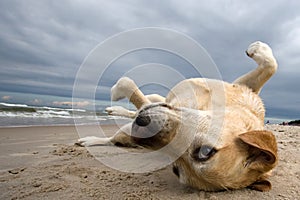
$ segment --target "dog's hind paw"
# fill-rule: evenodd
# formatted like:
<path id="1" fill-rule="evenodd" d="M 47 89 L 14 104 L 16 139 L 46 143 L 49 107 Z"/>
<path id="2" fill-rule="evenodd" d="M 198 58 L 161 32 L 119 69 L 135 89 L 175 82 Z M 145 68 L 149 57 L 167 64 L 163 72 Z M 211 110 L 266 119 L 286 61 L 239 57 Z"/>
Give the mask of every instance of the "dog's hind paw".
<path id="1" fill-rule="evenodd" d="M 255 60 L 258 65 L 262 64 L 266 62 L 271 62 L 276 61 L 273 55 L 272 50 L 267 44 L 259 41 L 257 41 L 249 45 L 248 49 L 246 50 L 246 54 L 254 60 Z"/>

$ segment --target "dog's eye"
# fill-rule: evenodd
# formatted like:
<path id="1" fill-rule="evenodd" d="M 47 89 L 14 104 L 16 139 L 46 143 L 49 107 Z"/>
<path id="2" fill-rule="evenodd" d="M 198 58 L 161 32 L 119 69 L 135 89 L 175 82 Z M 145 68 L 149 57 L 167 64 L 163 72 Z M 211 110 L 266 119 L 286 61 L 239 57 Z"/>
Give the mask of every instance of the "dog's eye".
<path id="1" fill-rule="evenodd" d="M 195 151 L 194 151 L 192 156 L 195 160 L 200 161 L 205 161 L 212 157 L 217 151 L 216 149 L 212 147 L 207 145 L 204 145 L 200 147 L 195 149 Z"/>

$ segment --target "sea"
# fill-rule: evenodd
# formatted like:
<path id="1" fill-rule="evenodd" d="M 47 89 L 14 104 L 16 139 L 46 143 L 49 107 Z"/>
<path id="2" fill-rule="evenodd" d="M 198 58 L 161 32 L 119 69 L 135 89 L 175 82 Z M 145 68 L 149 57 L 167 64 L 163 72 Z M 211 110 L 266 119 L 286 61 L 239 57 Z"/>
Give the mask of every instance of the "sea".
<path id="1" fill-rule="evenodd" d="M 63 125 L 87 125 L 110 124 L 121 124 L 129 122 L 130 120 L 124 117 L 112 116 L 107 115 L 104 111 L 104 109 L 96 112 L 91 110 L 79 109 L 66 108 L 52 107 L 42 106 L 42 107 L 23 104 L 12 104 L 8 103 L 0 102 L 0 127 L 8 127 L 31 126 L 40 126 Z"/>
<path id="2" fill-rule="evenodd" d="M 111 106 L 122 106 L 133 111 L 135 107 L 127 101 L 116 102 L 97 100 L 73 99 L 69 97 L 59 97 L 48 95 L 22 94 L 18 93 L 6 93 L 0 92 L 0 115 L 0 127 L 13 127 L 36 126 L 53 126 L 76 125 L 122 124 L 129 123 L 130 119 L 123 117 L 109 115 L 105 112 L 105 108 Z M 72 102 L 76 104 L 72 106 Z"/>
<path id="3" fill-rule="evenodd" d="M 105 112 L 105 108 L 111 106 L 122 106 L 133 111 L 136 108 L 127 101 L 116 102 L 97 100 L 73 99 L 69 97 L 60 97 L 45 95 L 10 93 L 6 93 L 0 92 L 0 99 L 4 100 L 0 102 L 0 127 L 48 126 L 77 125 L 125 124 L 131 121 L 130 119 L 123 117 L 109 115 Z M 278 124 L 286 121 L 290 121 L 290 119 L 284 119 L 272 116 L 264 118 L 266 123 L 274 124 Z M 77 107 L 71 104 L 73 101 Z"/>

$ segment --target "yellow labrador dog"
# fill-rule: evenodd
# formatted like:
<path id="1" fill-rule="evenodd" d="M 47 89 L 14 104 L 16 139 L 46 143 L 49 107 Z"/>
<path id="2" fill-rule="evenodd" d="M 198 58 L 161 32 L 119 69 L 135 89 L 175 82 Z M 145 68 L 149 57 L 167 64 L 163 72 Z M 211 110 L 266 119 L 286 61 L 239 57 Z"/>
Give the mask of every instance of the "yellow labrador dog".
<path id="1" fill-rule="evenodd" d="M 185 80 L 176 85 L 165 98 L 158 95 L 145 96 L 130 78 L 121 78 L 112 89 L 112 99 L 116 100 L 126 97 L 137 107 L 137 112 L 129 111 L 121 107 L 113 107 L 107 108 L 107 112 L 112 115 L 119 115 L 134 118 L 133 122 L 121 128 L 113 137 L 107 138 L 87 137 L 79 139 L 79 143 L 83 146 L 111 144 L 125 146 L 133 146 L 137 145 L 154 150 L 170 145 L 172 150 L 184 149 L 180 156 L 173 164 L 173 170 L 181 182 L 192 187 L 207 191 L 217 191 L 227 189 L 237 189 L 247 187 L 262 191 L 267 191 L 271 189 L 271 184 L 267 179 L 278 161 L 276 140 L 272 132 L 264 130 L 264 121 L 265 111 L 263 103 L 258 95 L 265 82 L 277 71 L 277 64 L 270 47 L 266 44 L 258 41 L 251 44 L 245 52 L 259 65 L 256 69 L 240 77 L 232 83 L 202 78 L 197 78 Z M 181 145 L 188 145 L 183 149 Z"/>

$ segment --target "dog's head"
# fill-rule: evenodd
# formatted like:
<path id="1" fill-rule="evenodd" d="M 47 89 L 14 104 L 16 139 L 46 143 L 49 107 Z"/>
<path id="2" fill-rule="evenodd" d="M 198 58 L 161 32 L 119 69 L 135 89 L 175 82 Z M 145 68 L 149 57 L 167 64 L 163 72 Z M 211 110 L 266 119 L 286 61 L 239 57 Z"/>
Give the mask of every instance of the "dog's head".
<path id="1" fill-rule="evenodd" d="M 230 115 L 237 114 L 233 112 L 225 112 L 225 117 L 222 123 L 221 130 L 210 125 L 213 121 L 211 112 L 181 108 L 177 108 L 164 104 L 151 104 L 140 110 L 132 126 L 132 138 L 138 144 L 147 148 L 157 150 L 169 145 L 167 153 L 180 156 L 174 164 L 173 170 L 181 182 L 188 185 L 202 190 L 213 191 L 228 189 L 235 189 L 247 187 L 265 192 L 271 188 L 270 182 L 266 180 L 270 172 L 277 165 L 277 149 L 276 140 L 273 134 L 268 131 L 248 131 L 249 125 L 240 118 L 234 118 L 239 121 L 232 122 Z"/>

